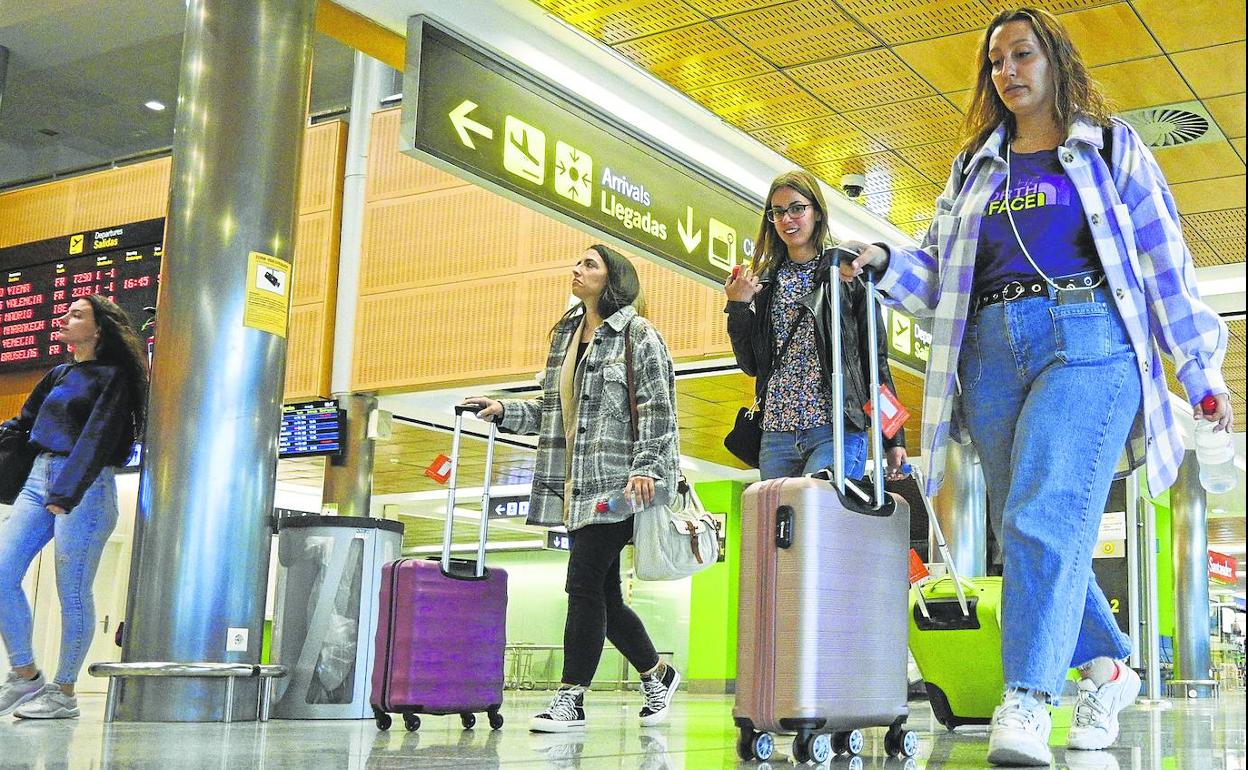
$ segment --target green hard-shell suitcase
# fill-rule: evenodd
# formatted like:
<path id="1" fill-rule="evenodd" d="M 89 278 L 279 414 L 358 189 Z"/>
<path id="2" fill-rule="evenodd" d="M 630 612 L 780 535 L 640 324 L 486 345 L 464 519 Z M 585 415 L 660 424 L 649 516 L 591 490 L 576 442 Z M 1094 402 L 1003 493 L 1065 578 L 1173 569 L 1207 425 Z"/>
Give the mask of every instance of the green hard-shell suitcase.
<path id="1" fill-rule="evenodd" d="M 930 704 L 936 719 L 950 731 L 961 725 L 989 723 L 1004 689 L 1001 638 L 1001 611 L 1002 579 L 998 577 L 963 578 L 958 576 L 937 519 L 926 496 L 922 497 L 932 531 L 949 575 L 917 584 L 911 589 L 909 621 L 909 647 L 925 682 Z M 920 490 L 924 487 L 922 477 L 914 471 Z"/>

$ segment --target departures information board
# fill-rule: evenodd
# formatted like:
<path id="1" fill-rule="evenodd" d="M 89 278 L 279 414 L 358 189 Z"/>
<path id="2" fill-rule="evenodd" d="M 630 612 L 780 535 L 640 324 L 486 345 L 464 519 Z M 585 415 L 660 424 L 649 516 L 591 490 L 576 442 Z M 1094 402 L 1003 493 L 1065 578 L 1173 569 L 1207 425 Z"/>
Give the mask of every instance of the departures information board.
<path id="1" fill-rule="evenodd" d="M 287 458 L 341 454 L 343 447 L 343 414 L 335 400 L 319 400 L 283 405 L 282 410 L 282 422 L 279 435 L 279 458 Z"/>
<path id="2" fill-rule="evenodd" d="M 137 332 L 150 315 L 142 309 L 156 305 L 162 249 L 164 219 L 153 220 L 84 232 L 58 238 L 0 249 L 0 297 L 4 303 L 0 317 L 0 373 L 39 368 L 46 369 L 64 361 L 66 352 L 55 323 L 77 298 L 99 293 L 114 301 L 128 313 Z"/>

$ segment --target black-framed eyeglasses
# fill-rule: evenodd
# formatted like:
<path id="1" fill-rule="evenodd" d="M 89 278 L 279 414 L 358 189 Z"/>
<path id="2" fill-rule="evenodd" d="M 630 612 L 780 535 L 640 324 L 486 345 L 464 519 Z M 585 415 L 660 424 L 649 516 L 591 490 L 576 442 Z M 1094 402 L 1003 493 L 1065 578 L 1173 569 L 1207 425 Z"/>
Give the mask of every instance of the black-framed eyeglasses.
<path id="1" fill-rule="evenodd" d="M 786 207 L 775 207 L 766 209 L 765 215 L 768 220 L 773 223 L 778 222 L 786 214 L 792 219 L 798 219 L 814 204 L 794 202 Z"/>

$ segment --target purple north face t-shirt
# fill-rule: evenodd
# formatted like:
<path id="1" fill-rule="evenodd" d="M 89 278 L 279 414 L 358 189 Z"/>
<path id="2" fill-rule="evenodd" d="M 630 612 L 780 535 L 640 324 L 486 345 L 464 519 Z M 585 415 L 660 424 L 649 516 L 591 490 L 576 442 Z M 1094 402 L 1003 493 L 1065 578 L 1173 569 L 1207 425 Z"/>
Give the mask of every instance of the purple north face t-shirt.
<path id="1" fill-rule="evenodd" d="M 1100 262 L 1078 193 L 1059 162 L 1057 149 L 1032 153 L 1011 153 L 1010 205 L 1019 235 L 1037 265 L 1051 278 L 1100 269 Z M 1006 215 L 1003 189 L 999 189 L 991 198 L 984 211 L 979 236 L 974 285 L 975 294 L 997 289 L 1012 281 L 1029 282 L 1036 280 L 1037 274 L 1023 254 Z"/>

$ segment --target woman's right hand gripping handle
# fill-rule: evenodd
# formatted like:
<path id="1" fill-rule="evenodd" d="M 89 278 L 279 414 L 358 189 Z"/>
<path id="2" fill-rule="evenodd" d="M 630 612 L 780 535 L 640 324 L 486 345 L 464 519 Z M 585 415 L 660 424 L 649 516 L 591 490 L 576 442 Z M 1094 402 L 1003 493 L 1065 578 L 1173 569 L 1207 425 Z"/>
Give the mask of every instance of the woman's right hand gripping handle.
<path id="1" fill-rule="evenodd" d="M 889 252 L 879 246 L 851 240 L 840 242 L 839 248 L 853 252 L 858 255 L 853 261 L 843 262 L 839 265 L 840 274 L 842 281 L 849 282 L 861 275 L 865 270 L 869 269 L 877 275 L 883 272 L 887 267 L 889 260 Z"/>
<path id="2" fill-rule="evenodd" d="M 488 422 L 496 422 L 501 421 L 504 409 L 500 401 L 484 397 L 474 397 L 465 398 L 462 405 L 469 407 L 475 412 L 478 419 L 484 420 Z"/>

